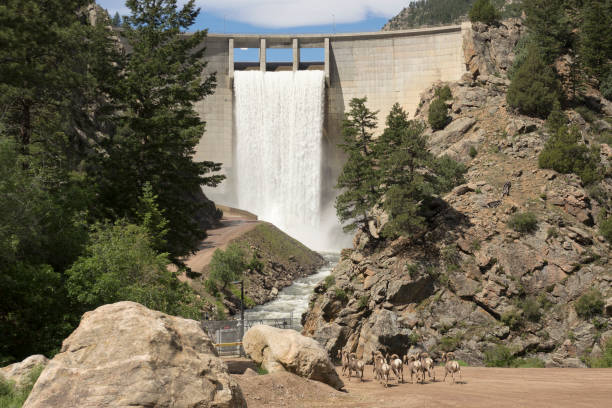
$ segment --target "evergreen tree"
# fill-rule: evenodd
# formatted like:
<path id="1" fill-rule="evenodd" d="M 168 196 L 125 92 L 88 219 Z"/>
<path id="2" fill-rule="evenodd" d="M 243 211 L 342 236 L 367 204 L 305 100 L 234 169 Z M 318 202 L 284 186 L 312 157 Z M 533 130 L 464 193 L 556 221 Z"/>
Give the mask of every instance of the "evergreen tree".
<path id="1" fill-rule="evenodd" d="M 499 14 L 495 8 L 491 3 L 490 0 L 476 0 L 469 12 L 470 21 L 474 22 L 478 21 L 486 24 L 490 24 L 496 21 L 500 18 Z"/>
<path id="2" fill-rule="evenodd" d="M 554 102 L 559 100 L 560 94 L 560 85 L 551 67 L 544 62 L 542 54 L 535 45 L 530 45 L 525 61 L 515 72 L 508 90 L 507 96 L 507 100 L 510 106 L 518 109 L 522 114 L 546 118 L 553 108 Z"/>
<path id="3" fill-rule="evenodd" d="M 112 26 L 115 27 L 119 27 L 121 24 L 121 18 L 118 12 L 116 12 L 113 17 L 111 21 Z"/>
<path id="4" fill-rule="evenodd" d="M 564 48 L 568 47 L 571 43 L 571 26 L 568 18 L 565 12 L 565 0 L 530 0 L 523 2 L 527 18 L 526 24 L 531 34 L 536 42 L 542 50 L 542 56 L 548 64 L 552 63 L 562 52 Z"/>
<path id="5" fill-rule="evenodd" d="M 585 3 L 582 10 L 582 21 L 579 38 L 581 58 L 589 72 L 601 80 L 611 70 L 612 46 L 612 1 L 606 0 L 592 0 Z"/>
<path id="6" fill-rule="evenodd" d="M 449 123 L 451 118 L 448 114 L 448 108 L 444 100 L 438 97 L 432 101 L 429 107 L 428 120 L 433 130 L 441 130 Z"/>
<path id="7" fill-rule="evenodd" d="M 341 189 L 342 193 L 337 197 L 335 205 L 340 222 L 348 222 L 344 227 L 344 231 L 352 231 L 358 228 L 363 230 L 367 225 L 370 218 L 369 212 L 380 196 L 378 175 L 376 170 L 375 145 L 373 138 L 373 131 L 376 127 L 376 118 L 377 112 L 370 111 L 366 106 L 367 98 L 354 98 L 349 102 L 350 109 L 343 122 L 343 131 L 344 143 L 340 145 L 349 158 L 343 168 L 338 180 L 336 188 Z"/>
<path id="8" fill-rule="evenodd" d="M 204 204 L 197 199 L 201 185 L 216 186 L 224 176 L 209 174 L 220 170 L 220 163 L 194 161 L 195 148 L 204 132 L 204 124 L 193 108 L 194 104 L 213 92 L 215 85 L 215 75 L 201 76 L 204 67 L 202 43 L 206 35 L 205 30 L 184 36 L 184 30 L 193 25 L 199 13 L 192 0 L 178 10 L 176 0 L 159 0 L 153 1 L 129 0 L 125 3 L 131 9 L 131 15 L 124 18 L 124 29 L 122 33 L 133 49 L 127 57 L 120 83 L 120 98 L 122 112 L 119 118 L 117 131 L 106 143 L 108 158 L 98 180 L 102 190 L 102 200 L 109 216 L 126 216 L 131 220 L 136 220 L 140 193 L 146 182 L 150 183 L 153 193 L 158 197 L 157 203 L 168 222 L 167 244 L 164 249 L 175 259 L 196 249 L 199 241 L 207 235 L 197 221 L 197 215 L 204 210 Z"/>

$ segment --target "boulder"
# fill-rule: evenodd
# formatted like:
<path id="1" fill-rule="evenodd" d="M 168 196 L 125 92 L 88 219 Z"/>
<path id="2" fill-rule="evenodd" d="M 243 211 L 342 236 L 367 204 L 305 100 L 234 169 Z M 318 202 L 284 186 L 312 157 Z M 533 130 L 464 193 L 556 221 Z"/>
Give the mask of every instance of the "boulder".
<path id="1" fill-rule="evenodd" d="M 325 383 L 337 389 L 343 388 L 344 384 L 336 372 L 325 349 L 314 339 L 304 336 L 291 329 L 281 329 L 265 325 L 255 325 L 246 332 L 243 338 L 243 347 L 247 354 L 270 373 L 288 371 L 303 377 Z"/>
<path id="2" fill-rule="evenodd" d="M 40 366 L 45 367 L 49 361 L 44 355 L 33 355 L 28 357 L 21 362 L 15 363 L 5 367 L 0 368 L 0 377 L 4 377 L 4 379 L 15 383 L 16 388 L 20 388 L 28 383 L 29 375 L 33 369 Z"/>
<path id="3" fill-rule="evenodd" d="M 212 343 L 197 321 L 171 316 L 152 310 L 134 302 L 121 302 L 104 306 L 84 314 L 78 327 L 63 343 L 61 350 L 50 362 L 39 378 L 23 408 L 54 407 L 215 407 L 223 408 L 246 407 L 246 403 L 238 385 L 229 375 L 227 366 L 218 357 Z"/>

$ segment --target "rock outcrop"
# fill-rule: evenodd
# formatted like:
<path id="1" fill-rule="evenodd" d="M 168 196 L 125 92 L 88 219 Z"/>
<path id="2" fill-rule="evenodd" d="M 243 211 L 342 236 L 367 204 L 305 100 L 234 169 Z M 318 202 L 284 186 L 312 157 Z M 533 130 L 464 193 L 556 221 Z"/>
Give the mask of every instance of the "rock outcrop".
<path id="1" fill-rule="evenodd" d="M 376 236 L 387 220 L 379 208 L 374 210 L 376 220 L 367 232 L 357 232 L 352 250 L 346 250 L 334 271 L 335 285 L 328 288 L 323 282 L 316 288 L 309 311 L 303 317 L 304 333 L 315 338 L 332 354 L 342 347 L 367 360 L 372 350 L 402 354 L 413 348 L 427 350 L 436 358 L 444 351 L 455 351 L 457 357 L 471 364 L 484 364 L 486 351 L 503 345 L 515 356 L 537 357 L 549 366 L 584 366 L 584 361 L 603 349 L 604 342 L 612 336 L 612 322 L 606 305 L 592 318 L 581 316 L 575 309 L 579 298 L 593 290 L 600 292 L 605 305 L 612 295 L 612 248 L 599 233 L 598 224 L 603 208 L 601 197 L 612 197 L 609 146 L 601 143 L 601 165 L 608 170 L 606 178 L 597 185 L 586 189 L 577 176 L 539 168 L 537 158 L 549 136 L 542 120 L 516 114 L 505 104 L 509 82 L 506 73 L 513 60 L 513 49 L 523 31 L 519 20 L 510 20 L 494 26 L 474 25 L 471 38 L 466 39 L 466 66 L 469 71 L 459 82 L 436 84 L 423 95 L 416 118 L 426 122 L 429 105 L 438 86 L 449 85 L 454 99 L 447 102 L 452 120 L 442 131 L 427 130 L 431 151 L 437 155 L 449 155 L 469 166 L 465 183 L 447 194 L 433 211 L 429 230 L 422 239 L 412 242 L 408 236 L 387 242 Z M 534 231 L 521 233 L 512 228 L 509 222 L 516 213 L 533 213 L 537 221 Z M 579 127 L 585 142 L 595 143 L 594 136 L 578 113 L 568 110 L 570 121 Z"/>
<path id="2" fill-rule="evenodd" d="M 24 407 L 125 407 L 129 406 L 150 407 L 247 407 L 240 389 L 230 376 L 226 365 L 219 359 L 209 338 L 196 321 L 171 316 L 150 310 L 139 304 L 131 302 L 120 302 L 100 307 L 92 312 L 85 313 L 78 328 L 64 341 L 60 352 L 50 362 L 37 381 Z"/>
<path id="3" fill-rule="evenodd" d="M 344 385 L 335 370 L 324 348 L 316 341 L 300 334 L 293 330 L 280 329 L 264 325 L 255 325 L 244 334 L 243 345 L 246 353 L 256 362 L 271 373 L 282 371 L 287 371 L 303 377 L 325 383 L 337 389 L 341 389 Z"/>
<path id="4" fill-rule="evenodd" d="M 38 367 L 46 367 L 49 361 L 44 355 L 33 355 L 20 362 L 12 364 L 8 366 L 0 368 L 0 376 L 6 380 L 14 383 L 17 388 L 23 387 L 29 380 L 29 376 L 32 371 L 33 370 Z"/>

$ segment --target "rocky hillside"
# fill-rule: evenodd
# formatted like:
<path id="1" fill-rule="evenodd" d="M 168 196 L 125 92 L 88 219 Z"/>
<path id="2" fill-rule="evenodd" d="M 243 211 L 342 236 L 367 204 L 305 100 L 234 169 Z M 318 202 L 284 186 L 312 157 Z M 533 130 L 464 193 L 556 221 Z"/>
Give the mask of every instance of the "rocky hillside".
<path id="1" fill-rule="evenodd" d="M 370 225 L 372 234 L 361 233 L 355 236 L 353 249 L 345 251 L 331 278 L 320 284 L 303 319 L 305 333 L 316 338 L 332 353 L 341 348 L 347 348 L 367 360 L 372 349 L 404 354 L 410 349 L 424 349 L 438 357 L 442 351 L 455 351 L 457 356 L 470 364 L 482 364 L 504 358 L 535 357 L 548 366 L 584 366 L 585 361 L 600 354 L 606 340 L 612 337 L 612 264 L 611 247 L 600 234 L 598 228 L 602 207 L 594 197 L 595 192 L 612 197 L 612 179 L 608 176 L 595 188 L 585 188 L 578 177 L 539 168 L 537 158 L 549 135 L 543 121 L 514 114 L 506 104 L 507 72 L 514 58 L 513 49 L 524 30 L 520 20 L 507 20 L 496 27 L 475 23 L 464 44 L 467 73 L 459 82 L 449 83 L 453 98 L 448 103 L 452 121 L 442 130 L 429 132 L 430 147 L 435 154 L 447 154 L 467 164 L 466 184 L 457 187 L 442 199 L 429 231 L 421 242 L 403 238 L 382 244 L 372 241 L 385 223 L 385 214 L 377 214 L 377 222 Z M 586 143 L 597 143 L 595 129 L 610 129 L 612 105 L 593 90 L 586 90 L 592 113 L 582 115 L 571 108 L 565 112 L 573 124 L 578 126 Z M 429 104 L 439 83 L 434 85 L 423 97 L 416 118 L 426 121 Z M 602 165 L 610 169 L 612 149 L 599 139 Z"/>

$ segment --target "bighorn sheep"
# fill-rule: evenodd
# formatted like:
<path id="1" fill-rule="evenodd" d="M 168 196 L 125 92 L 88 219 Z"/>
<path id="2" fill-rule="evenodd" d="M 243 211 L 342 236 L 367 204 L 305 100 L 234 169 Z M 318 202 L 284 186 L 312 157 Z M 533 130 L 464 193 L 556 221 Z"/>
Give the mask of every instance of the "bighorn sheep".
<path id="1" fill-rule="evenodd" d="M 388 387 L 389 376 L 390 374 L 391 368 L 389 364 L 387 362 L 386 358 L 381 355 L 377 355 L 376 358 L 378 360 L 379 372 L 380 379 L 378 380 L 382 383 L 384 380 L 384 384 L 385 388 Z"/>
<path id="2" fill-rule="evenodd" d="M 397 354 L 392 354 L 394 355 L 391 355 L 389 364 L 391 368 L 391 369 L 396 377 L 398 384 L 400 381 L 400 374 L 401 376 L 401 382 L 404 383 L 403 370 L 403 363 L 402 361 Z"/>
<path id="3" fill-rule="evenodd" d="M 421 361 L 417 359 L 414 355 L 407 355 L 403 357 L 406 364 L 407 369 L 410 374 L 411 379 L 411 383 L 414 383 L 413 378 L 413 377 L 416 373 L 416 378 L 418 383 L 419 381 L 419 377 L 421 370 L 421 365 L 422 367 Z"/>
<path id="4" fill-rule="evenodd" d="M 422 366 L 423 380 L 426 372 L 431 380 L 433 376 L 433 380 L 435 383 L 435 374 L 434 363 L 433 359 L 429 357 L 428 353 L 424 352 L 420 354 L 420 358 Z"/>
<path id="5" fill-rule="evenodd" d="M 337 357 L 341 360 L 342 368 L 341 374 L 344 375 L 349 367 L 349 363 L 348 352 L 343 350 L 338 350 L 337 355 Z"/>
<path id="6" fill-rule="evenodd" d="M 373 367 L 374 374 L 374 378 L 375 380 L 380 378 L 380 361 L 378 357 L 382 357 L 382 354 L 378 351 L 372 351 Z"/>
<path id="7" fill-rule="evenodd" d="M 461 369 L 459 363 L 455 359 L 454 353 L 450 352 L 447 353 L 443 353 L 442 358 L 445 363 L 445 372 L 444 383 L 449 372 L 452 375 L 453 385 L 455 382 L 454 374 L 459 372 L 460 380 L 462 380 Z"/>
<path id="8" fill-rule="evenodd" d="M 357 374 L 360 379 L 360 381 L 363 381 L 363 377 L 365 366 L 364 362 L 360 360 L 358 360 L 356 354 L 351 352 L 348 356 L 348 360 L 349 362 L 348 366 L 349 374 L 349 382 L 351 379 L 352 373 L 353 371 Z"/>

